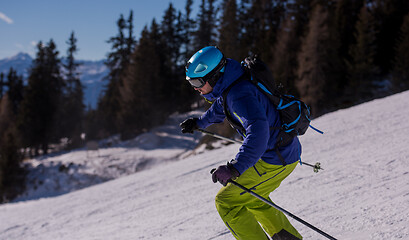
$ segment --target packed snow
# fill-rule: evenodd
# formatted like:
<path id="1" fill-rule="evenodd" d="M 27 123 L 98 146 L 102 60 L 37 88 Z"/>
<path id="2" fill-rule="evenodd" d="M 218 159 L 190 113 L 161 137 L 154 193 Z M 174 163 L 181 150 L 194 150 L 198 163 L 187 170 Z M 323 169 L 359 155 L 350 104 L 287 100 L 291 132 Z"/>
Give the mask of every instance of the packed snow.
<path id="1" fill-rule="evenodd" d="M 198 141 L 199 135 L 181 135 L 177 123 L 187 115 L 171 116 L 168 123 L 128 142 L 113 142 L 111 147 L 100 147 L 99 152 L 83 149 L 33 160 L 26 166 L 32 168 L 28 192 L 13 202 L 0 205 L 0 239 L 173 239 L 177 240 L 190 239 L 223 240 L 233 238 L 219 217 L 214 205 L 214 197 L 222 185 L 212 183 L 209 172 L 212 168 L 224 163 L 234 157 L 240 145 L 234 144 L 226 146 L 221 145 L 215 150 L 193 150 Z M 312 124 L 325 132 L 324 136 L 310 129 L 305 136 L 300 137 L 303 147 L 302 160 L 312 164 L 320 162 L 323 170 L 317 173 L 304 164 L 299 166 L 270 196 L 276 204 L 338 239 L 409 239 L 409 151 L 407 137 L 409 133 L 409 91 L 331 113 L 313 120 Z M 306 239 L 327 239 L 291 218 L 293 224 Z M 43 183 L 32 183 L 41 178 Z"/>

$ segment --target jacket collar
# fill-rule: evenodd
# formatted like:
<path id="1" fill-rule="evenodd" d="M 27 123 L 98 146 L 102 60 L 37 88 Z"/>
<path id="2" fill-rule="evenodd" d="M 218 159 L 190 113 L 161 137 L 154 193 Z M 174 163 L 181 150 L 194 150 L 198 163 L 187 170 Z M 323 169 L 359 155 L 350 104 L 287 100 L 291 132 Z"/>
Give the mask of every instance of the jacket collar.
<path id="1" fill-rule="evenodd" d="M 204 98 L 210 101 L 213 101 L 220 97 L 224 91 L 226 89 L 244 73 L 244 72 L 240 64 L 236 61 L 232 59 L 227 59 L 227 61 L 224 73 L 216 83 L 216 84 L 213 89 L 213 91 L 207 94 L 203 95 Z"/>

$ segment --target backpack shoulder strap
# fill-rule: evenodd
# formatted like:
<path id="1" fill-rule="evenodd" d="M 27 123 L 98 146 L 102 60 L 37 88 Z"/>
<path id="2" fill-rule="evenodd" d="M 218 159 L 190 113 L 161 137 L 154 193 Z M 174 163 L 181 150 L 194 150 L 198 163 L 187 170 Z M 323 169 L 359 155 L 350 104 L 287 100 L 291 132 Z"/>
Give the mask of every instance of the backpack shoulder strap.
<path id="1" fill-rule="evenodd" d="M 247 78 L 246 74 L 244 74 L 226 88 L 223 92 L 222 94 L 223 104 L 223 110 L 225 114 L 226 118 L 232 127 L 238 130 L 244 135 L 245 135 L 245 130 L 243 126 L 235 120 L 231 114 L 228 110 L 227 103 L 227 96 L 229 92 L 231 89 L 232 88 L 240 82 L 241 82 L 248 79 Z"/>
<path id="2" fill-rule="evenodd" d="M 243 75 L 229 86 L 226 88 L 222 94 L 223 104 L 223 110 L 225 114 L 226 118 L 232 127 L 236 129 L 242 133 L 242 135 L 245 135 L 245 130 L 243 126 L 235 120 L 231 114 L 228 110 L 227 103 L 227 99 L 226 99 L 229 92 L 234 86 L 243 81 L 248 80 L 255 84 L 249 77 L 247 74 L 243 74 Z M 273 151 L 275 151 L 279 158 L 282 163 L 283 166 L 287 166 L 286 165 L 285 159 L 284 159 L 279 151 L 279 147 L 277 143 L 276 146 L 272 149 L 267 150 L 266 152 Z M 279 98 L 279 97 L 275 95 L 274 91 L 271 95 L 275 97 L 275 98 Z M 277 130 L 281 130 L 281 126 L 280 128 L 277 128 Z M 263 85 L 258 86 L 262 88 Z M 272 100 L 271 97 L 270 100 Z"/>

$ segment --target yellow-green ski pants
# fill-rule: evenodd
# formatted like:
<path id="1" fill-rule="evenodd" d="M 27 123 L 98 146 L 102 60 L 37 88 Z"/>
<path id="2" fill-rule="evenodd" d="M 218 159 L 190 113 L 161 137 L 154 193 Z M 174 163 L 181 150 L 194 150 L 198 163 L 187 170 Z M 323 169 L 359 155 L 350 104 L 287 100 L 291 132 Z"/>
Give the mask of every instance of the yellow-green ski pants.
<path id="1" fill-rule="evenodd" d="M 303 238 L 291 224 L 283 213 L 258 199 L 234 185 L 228 182 L 227 186 L 220 189 L 216 197 L 216 207 L 222 219 L 235 238 L 241 240 L 264 240 L 268 239 L 266 233 L 272 236 L 284 229 L 284 230 L 301 239 Z M 284 166 L 268 164 L 260 159 L 254 166 L 248 169 L 240 176 L 235 181 L 265 198 L 271 200 L 268 195 L 274 190 L 279 187 L 280 183 L 294 170 L 298 162 Z"/>

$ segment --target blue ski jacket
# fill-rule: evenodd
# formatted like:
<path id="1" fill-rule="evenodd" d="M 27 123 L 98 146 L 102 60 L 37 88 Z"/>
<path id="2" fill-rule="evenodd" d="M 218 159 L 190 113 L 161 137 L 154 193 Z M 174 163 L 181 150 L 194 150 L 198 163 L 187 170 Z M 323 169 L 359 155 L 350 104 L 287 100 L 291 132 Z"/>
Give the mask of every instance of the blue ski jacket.
<path id="1" fill-rule="evenodd" d="M 198 119 L 197 124 L 200 128 L 205 128 L 214 123 L 219 123 L 223 121 L 226 116 L 224 112 L 223 101 L 227 101 L 227 109 L 233 118 L 245 128 L 245 133 L 238 132 L 243 136 L 244 140 L 232 164 L 241 174 L 246 170 L 254 165 L 260 159 L 270 164 L 277 165 L 283 165 L 275 151 L 267 151 L 274 148 L 281 124 L 280 118 L 278 112 L 268 98 L 249 81 L 241 81 L 232 87 L 224 100 L 222 96 L 223 92 L 234 82 L 241 77 L 244 73 L 240 63 L 232 59 L 227 59 L 224 73 L 220 79 L 218 80 L 211 93 L 202 96 L 206 99 L 213 102 L 212 106 Z M 289 145 L 279 148 L 280 153 L 288 165 L 300 159 L 301 153 L 301 144 L 296 136 Z"/>

